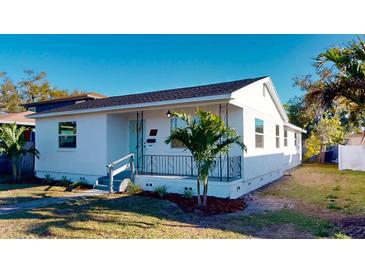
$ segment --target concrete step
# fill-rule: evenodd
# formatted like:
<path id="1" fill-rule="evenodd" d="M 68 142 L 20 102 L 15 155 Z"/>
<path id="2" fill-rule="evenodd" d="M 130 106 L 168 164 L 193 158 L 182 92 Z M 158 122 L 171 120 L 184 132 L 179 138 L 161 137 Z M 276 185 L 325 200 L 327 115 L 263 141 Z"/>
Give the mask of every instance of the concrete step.
<path id="1" fill-rule="evenodd" d="M 129 171 L 125 171 L 113 177 L 113 189 L 116 193 L 117 192 L 121 191 L 121 189 L 125 188 L 126 184 L 126 179 L 131 179 L 131 172 Z M 107 176 L 103 176 L 98 179 L 98 183 L 95 187 L 96 189 L 105 190 L 109 190 L 109 177 Z"/>

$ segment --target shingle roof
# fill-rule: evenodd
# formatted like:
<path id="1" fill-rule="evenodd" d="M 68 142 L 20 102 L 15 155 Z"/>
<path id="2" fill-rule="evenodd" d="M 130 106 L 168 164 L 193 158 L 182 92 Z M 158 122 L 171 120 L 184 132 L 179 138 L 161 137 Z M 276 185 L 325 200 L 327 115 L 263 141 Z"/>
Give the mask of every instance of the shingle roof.
<path id="1" fill-rule="evenodd" d="M 180 88 L 165 90 L 142 93 L 119 96 L 116 96 L 93 100 L 77 104 L 57 108 L 37 113 L 38 114 L 57 112 L 74 111 L 108 107 L 155 102 L 171 100 L 175 100 L 210 96 L 226 94 L 229 94 L 256 81 L 263 79 L 264 77 L 257 78 L 253 78 L 221 83 L 197 86 Z"/>
<path id="2" fill-rule="evenodd" d="M 0 124 L 4 123 L 5 124 L 11 124 L 15 123 L 19 125 L 35 125 L 35 120 L 30 118 L 28 118 L 25 116 L 33 114 L 35 112 L 27 111 L 25 112 L 16 113 L 12 113 L 4 114 L 0 115 Z"/>
<path id="3" fill-rule="evenodd" d="M 47 104 L 59 102 L 70 101 L 82 100 L 87 99 L 95 99 L 108 98 L 105 95 L 92 92 L 93 93 L 88 93 L 84 94 L 67 96 L 54 99 L 45 100 L 37 102 L 28 103 L 22 104 L 22 106 L 29 107 Z"/>

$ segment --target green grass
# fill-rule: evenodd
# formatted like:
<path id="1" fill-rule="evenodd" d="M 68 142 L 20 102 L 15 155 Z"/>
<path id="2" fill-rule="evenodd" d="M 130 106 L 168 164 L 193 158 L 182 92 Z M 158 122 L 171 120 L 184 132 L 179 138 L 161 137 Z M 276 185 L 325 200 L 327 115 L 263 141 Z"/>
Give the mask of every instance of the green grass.
<path id="1" fill-rule="evenodd" d="M 184 213 L 181 209 L 174 204 L 166 201 L 139 196 L 121 195 L 113 195 L 102 197 L 85 199 L 76 201 L 71 204 L 64 204 L 44 209 L 0 216 L 0 238 L 7 238 L 121 238 L 247 238 L 247 235 L 239 231 L 228 230 L 215 226 L 215 222 L 204 221 L 204 217 Z"/>
<path id="2" fill-rule="evenodd" d="M 285 179 L 263 191 L 261 195 L 268 195 L 293 200 L 314 207 L 331 210 L 348 215 L 365 215 L 365 172 L 345 171 L 339 171 L 336 165 L 303 164 L 292 173 L 292 176 L 285 177 Z"/>
<path id="3" fill-rule="evenodd" d="M 234 221 L 238 222 L 242 226 L 249 227 L 251 231 L 262 229 L 265 227 L 276 225 L 281 225 L 285 224 L 292 225 L 298 230 L 310 233 L 318 237 L 329 237 L 334 235 L 334 227 L 330 222 L 323 220 L 319 218 L 311 217 L 296 211 L 287 209 L 284 209 L 274 212 L 238 218 Z"/>
<path id="4" fill-rule="evenodd" d="M 53 197 L 62 197 L 69 194 L 69 192 L 65 192 L 66 187 L 55 186 L 51 186 L 35 184 L 11 184 L 7 183 L 5 184 L 0 184 L 0 206 L 7 205 L 24 202 L 28 202 L 37 199 Z"/>

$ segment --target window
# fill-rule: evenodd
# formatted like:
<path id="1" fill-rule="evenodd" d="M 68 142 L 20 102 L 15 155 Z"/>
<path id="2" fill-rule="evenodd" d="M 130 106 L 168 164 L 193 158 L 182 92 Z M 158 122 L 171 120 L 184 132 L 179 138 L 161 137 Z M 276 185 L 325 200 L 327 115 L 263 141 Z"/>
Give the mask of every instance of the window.
<path id="1" fill-rule="evenodd" d="M 280 129 L 279 125 L 276 125 L 276 148 L 280 148 Z"/>
<path id="2" fill-rule="evenodd" d="M 288 133 L 286 129 L 284 129 L 284 146 L 287 147 L 288 145 L 288 135 L 287 137 Z"/>
<path id="3" fill-rule="evenodd" d="M 264 121 L 256 118 L 255 121 L 255 144 L 256 148 L 263 148 L 264 146 Z"/>
<path id="4" fill-rule="evenodd" d="M 76 148 L 76 122 L 72 121 L 74 122 L 60 122 L 59 125 L 59 148 Z"/>
<path id="5" fill-rule="evenodd" d="M 297 133 L 294 133 L 294 144 L 296 148 L 298 145 L 298 137 Z"/>
<path id="6" fill-rule="evenodd" d="M 186 123 L 184 121 L 177 117 L 173 117 L 172 119 L 171 117 L 171 131 L 175 129 L 176 128 L 184 128 L 186 127 Z M 171 143 L 171 148 L 185 148 L 185 147 L 180 141 L 174 140 Z"/>

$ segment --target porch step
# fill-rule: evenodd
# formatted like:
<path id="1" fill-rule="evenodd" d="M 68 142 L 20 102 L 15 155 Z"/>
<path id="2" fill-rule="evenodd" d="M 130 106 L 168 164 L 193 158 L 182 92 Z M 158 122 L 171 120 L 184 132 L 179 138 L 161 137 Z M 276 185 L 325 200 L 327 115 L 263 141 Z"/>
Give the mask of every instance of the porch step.
<path id="1" fill-rule="evenodd" d="M 124 171 L 114 177 L 113 182 L 113 189 L 115 192 L 119 192 L 122 182 L 126 179 L 131 179 L 131 173 L 128 169 L 127 171 Z M 95 187 L 96 189 L 107 190 L 109 189 L 109 178 L 108 176 L 104 176 L 99 178 L 98 179 L 98 183 Z"/>

